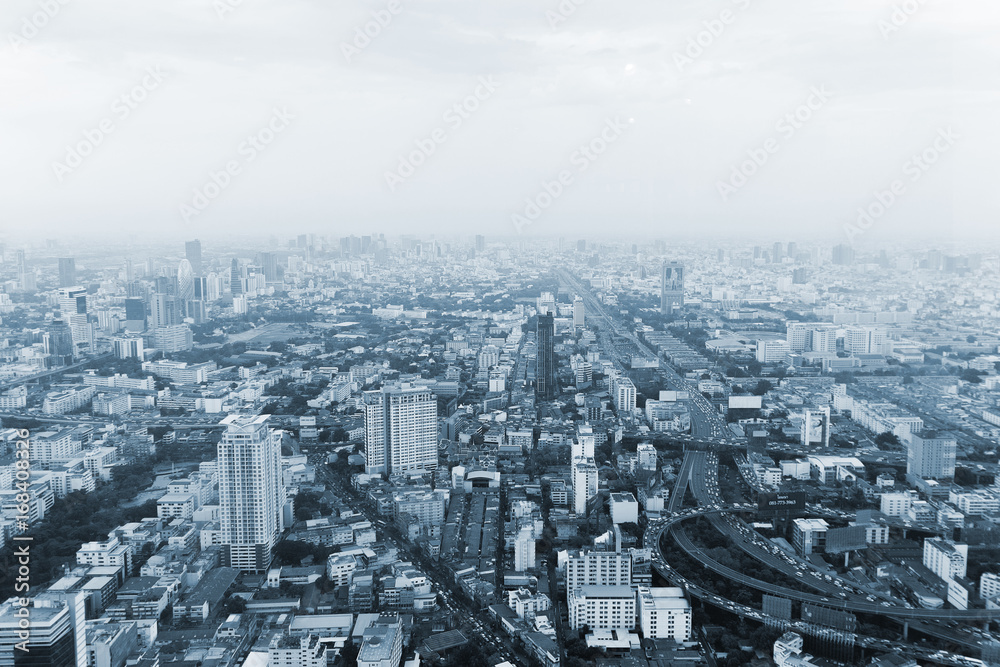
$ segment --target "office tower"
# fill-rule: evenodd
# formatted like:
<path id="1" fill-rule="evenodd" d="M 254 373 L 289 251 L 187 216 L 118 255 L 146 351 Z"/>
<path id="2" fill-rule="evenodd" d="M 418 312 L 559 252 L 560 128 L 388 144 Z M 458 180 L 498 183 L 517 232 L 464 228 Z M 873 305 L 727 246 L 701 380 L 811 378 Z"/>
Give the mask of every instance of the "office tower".
<path id="1" fill-rule="evenodd" d="M 773 245 L 771 261 L 774 263 L 780 263 L 784 255 L 783 246 L 782 242 L 775 242 Z"/>
<path id="2" fill-rule="evenodd" d="M 794 268 L 792 275 L 792 284 L 797 285 L 808 284 L 809 280 L 809 273 L 807 269 L 802 267 Z"/>
<path id="3" fill-rule="evenodd" d="M 557 397 L 556 374 L 556 362 L 554 340 L 554 316 L 550 313 L 538 316 L 537 331 L 536 390 L 538 400 L 553 400 Z"/>
<path id="4" fill-rule="evenodd" d="M 568 552 L 566 566 L 566 583 L 567 593 L 572 593 L 575 589 L 584 586 L 630 585 L 632 580 L 632 554 L 628 551 L 586 551 Z"/>
<path id="5" fill-rule="evenodd" d="M 26 255 L 24 250 L 17 250 L 15 255 L 16 259 L 16 270 L 18 286 L 19 290 L 27 292 L 34 292 L 37 288 L 35 273 L 27 267 L 26 260 Z"/>
<path id="6" fill-rule="evenodd" d="M 35 597 L 22 599 L 29 604 L 23 608 L 19 598 L 10 598 L 0 606 L 0 665 L 14 667 L 22 665 L 36 665 L 40 667 L 88 667 L 85 608 L 86 595 L 82 592 L 66 593 L 43 592 Z M 19 625 L 24 617 L 31 623 L 27 631 Z"/>
<path id="7" fill-rule="evenodd" d="M 140 333 L 145 330 L 146 322 L 146 306 L 142 298 L 125 298 L 125 331 Z"/>
<path id="8" fill-rule="evenodd" d="M 66 320 L 57 317 L 53 321 L 47 336 L 48 342 L 46 351 L 51 355 L 56 358 L 56 364 L 63 365 L 72 363 L 75 352 L 71 328 L 69 324 Z"/>
<path id="9" fill-rule="evenodd" d="M 200 240 L 196 239 L 185 243 L 185 256 L 190 264 L 195 275 L 202 275 L 203 266 L 202 263 L 202 250 Z"/>
<path id="10" fill-rule="evenodd" d="M 241 570 L 258 572 L 267 570 L 271 560 L 271 551 L 283 527 L 283 509 L 286 499 L 281 470 L 281 434 L 267 425 L 270 415 L 231 415 L 220 422 L 226 429 L 217 447 L 221 540 L 225 565 Z"/>
<path id="11" fill-rule="evenodd" d="M 796 259 L 797 255 L 797 242 L 788 242 L 786 256 L 794 260 Z"/>
<path id="12" fill-rule="evenodd" d="M 475 245 L 477 253 L 482 253 L 485 251 L 486 243 L 485 236 L 481 235 L 477 235 L 475 238 Z"/>
<path id="13" fill-rule="evenodd" d="M 277 282 L 279 277 L 278 274 L 278 258 L 276 253 L 270 252 L 262 252 L 258 254 L 258 263 L 267 282 Z"/>
<path id="14" fill-rule="evenodd" d="M 437 403 L 435 395 L 425 387 L 412 387 L 406 384 L 399 386 L 388 386 L 379 391 L 364 392 L 366 460 L 366 471 L 370 474 L 393 475 L 399 473 L 418 472 L 436 469 L 438 464 L 438 446 Z"/>
<path id="15" fill-rule="evenodd" d="M 237 259 L 234 258 L 231 263 L 230 280 L 230 290 L 233 296 L 238 296 L 244 294 L 243 281 L 243 272 Z"/>
<path id="16" fill-rule="evenodd" d="M 832 254 L 832 263 L 836 265 L 853 265 L 855 260 L 855 256 L 853 248 L 849 245 L 845 244 L 839 244 L 841 245 L 834 246 Z"/>
<path id="17" fill-rule="evenodd" d="M 918 434 L 911 435 L 907 448 L 907 475 L 916 478 L 940 480 L 949 480 L 954 478 L 957 452 L 957 439 L 942 433 L 938 433 L 931 431 L 923 431 Z"/>
<path id="18" fill-rule="evenodd" d="M 179 304 L 176 297 L 172 295 L 160 293 L 153 294 L 151 301 L 149 323 L 150 329 L 155 329 L 179 324 L 181 321 Z"/>
<path id="19" fill-rule="evenodd" d="M 179 262 L 177 273 L 177 296 L 182 304 L 194 298 L 194 272 L 190 260 L 184 259 Z"/>
<path id="20" fill-rule="evenodd" d="M 58 265 L 59 287 L 70 287 L 76 285 L 75 272 L 75 262 L 74 258 L 59 258 Z"/>
<path id="21" fill-rule="evenodd" d="M 672 639 L 679 643 L 690 641 L 692 629 L 692 612 L 690 604 L 685 598 L 683 590 L 679 588 L 655 588 L 639 587 L 637 592 L 639 623 L 644 639 Z"/>
<path id="22" fill-rule="evenodd" d="M 582 298 L 578 296 L 575 299 L 573 305 L 573 322 L 574 328 L 585 328 L 585 303 Z"/>
<path id="23" fill-rule="evenodd" d="M 58 295 L 60 312 L 63 320 L 69 324 L 72 335 L 74 346 L 84 346 L 88 349 L 93 349 L 94 343 L 94 332 L 93 327 L 88 318 L 86 290 L 82 287 L 73 287 L 61 288 Z"/>
<path id="24" fill-rule="evenodd" d="M 677 309 L 683 306 L 684 300 L 684 267 L 682 263 L 672 261 L 663 263 L 661 274 L 661 313 L 670 316 L 674 314 Z"/>

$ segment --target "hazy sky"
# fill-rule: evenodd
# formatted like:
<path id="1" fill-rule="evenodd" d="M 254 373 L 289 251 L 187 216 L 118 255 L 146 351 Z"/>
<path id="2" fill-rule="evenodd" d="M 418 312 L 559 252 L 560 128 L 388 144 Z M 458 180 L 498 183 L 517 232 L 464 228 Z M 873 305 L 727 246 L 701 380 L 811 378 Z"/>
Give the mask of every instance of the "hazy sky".
<path id="1" fill-rule="evenodd" d="M 0 234 L 58 233 L 76 229 L 203 232 L 383 232 L 520 234 L 735 232 L 791 236 L 808 231 L 842 239 L 859 206 L 887 209 L 854 239 L 886 241 L 915 233 L 994 233 L 999 227 L 1000 5 L 993 0 L 844 0 L 833 4 L 764 0 L 533 0 L 165 0 L 4 0 L 0 49 Z M 432 155 L 413 155 L 414 173 L 398 169 L 419 144 Z M 930 164 L 912 161 L 925 152 Z"/>

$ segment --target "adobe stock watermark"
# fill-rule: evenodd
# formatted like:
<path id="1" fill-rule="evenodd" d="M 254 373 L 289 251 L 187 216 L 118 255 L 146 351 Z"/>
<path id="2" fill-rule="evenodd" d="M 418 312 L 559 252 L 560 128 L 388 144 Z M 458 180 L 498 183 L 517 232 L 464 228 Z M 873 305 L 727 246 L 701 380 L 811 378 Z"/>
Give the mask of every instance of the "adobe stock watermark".
<path id="1" fill-rule="evenodd" d="M 727 8 L 720 11 L 717 17 L 702 21 L 703 29 L 689 39 L 683 51 L 675 51 L 673 55 L 675 64 L 679 72 L 683 73 L 686 67 L 693 64 L 698 59 L 724 34 L 728 26 L 734 23 L 739 13 L 731 9 Z M 745 11 L 751 7 L 753 0 L 731 0 L 739 11 Z"/>
<path id="2" fill-rule="evenodd" d="M 804 102 L 778 120 L 774 129 L 777 134 L 768 138 L 760 146 L 746 150 L 747 158 L 733 167 L 727 181 L 718 180 L 716 186 L 723 202 L 727 202 L 731 196 L 744 187 L 755 174 L 780 150 L 783 140 L 788 141 L 813 118 L 814 114 L 826 104 L 832 95 L 824 85 L 810 87 L 810 93 Z"/>
<path id="3" fill-rule="evenodd" d="M 519 235 L 525 226 L 532 224 L 563 195 L 575 181 L 576 177 L 572 169 L 565 169 L 558 172 L 552 180 L 543 180 L 540 184 L 540 189 L 535 195 L 525 199 L 525 204 L 522 210 L 511 215 L 511 221 Z M 599 134 L 573 152 L 570 158 L 570 164 L 575 167 L 577 174 L 582 174 L 621 137 L 627 127 L 633 123 L 632 119 L 625 121 L 617 117 L 608 119 Z"/>
<path id="4" fill-rule="evenodd" d="M 418 170 L 437 150 L 438 146 L 446 142 L 452 132 L 457 131 L 494 93 L 500 84 L 491 76 L 479 77 L 478 84 L 472 93 L 446 110 L 442 115 L 442 120 L 447 124 L 448 128 L 436 127 L 427 136 L 414 140 L 415 149 L 404 155 L 399 156 L 396 170 L 384 172 L 385 181 L 392 193 Z"/>
<path id="5" fill-rule="evenodd" d="M 551 29 L 555 30 L 560 25 L 565 22 L 576 12 L 577 8 L 585 4 L 588 0 L 561 0 L 555 10 L 547 10 L 545 15 Z"/>
<path id="6" fill-rule="evenodd" d="M 247 137 L 237 148 L 236 157 L 227 161 L 218 171 L 214 170 L 209 172 L 209 177 L 202 186 L 194 189 L 191 201 L 180 204 L 179 211 L 184 222 L 188 223 L 207 209 L 232 183 L 234 178 L 243 172 L 244 167 L 254 162 L 263 151 L 275 141 L 277 137 L 287 129 L 295 117 L 285 109 L 275 108 L 271 117 L 261 129 Z"/>
<path id="7" fill-rule="evenodd" d="M 926 4 L 926 0 L 903 0 L 902 2 L 893 5 L 892 12 L 888 19 L 881 19 L 877 25 L 878 29 L 884 40 L 888 41 L 892 35 L 902 29 L 919 10 Z"/>
<path id="8" fill-rule="evenodd" d="M 871 202 L 857 209 L 857 216 L 855 220 L 844 225 L 844 231 L 850 243 L 866 232 L 892 208 L 907 191 L 908 184 L 917 183 L 954 145 L 961 137 L 950 126 L 938 129 L 936 138 L 921 151 L 913 155 L 903 163 L 901 169 L 903 178 L 893 179 L 886 188 L 874 191 Z"/>
<path id="9" fill-rule="evenodd" d="M 213 6 L 219 19 L 225 19 L 230 14 L 234 12 L 244 4 L 244 0 L 214 0 Z"/>
<path id="10" fill-rule="evenodd" d="M 114 100 L 110 107 L 111 114 L 99 121 L 95 127 L 89 127 L 82 132 L 83 138 L 75 143 L 66 146 L 64 159 L 52 163 L 53 172 L 59 183 L 81 166 L 88 157 L 112 134 L 119 128 L 119 124 L 128 119 L 149 97 L 151 93 L 161 86 L 167 75 L 158 64 L 146 69 L 146 74 L 138 84 Z"/>
<path id="11" fill-rule="evenodd" d="M 393 23 L 394 18 L 402 12 L 402 0 L 388 0 L 385 8 L 371 12 L 372 19 L 361 25 L 355 27 L 354 36 L 352 42 L 341 42 L 340 48 L 348 64 L 363 51 Z"/>
<path id="12" fill-rule="evenodd" d="M 68 4 L 71 0 L 40 0 L 38 4 L 39 10 L 22 18 L 20 28 L 17 32 L 8 32 L 8 41 L 15 52 L 19 52 L 22 46 L 39 35 L 44 28 L 59 14 L 64 6 Z"/>

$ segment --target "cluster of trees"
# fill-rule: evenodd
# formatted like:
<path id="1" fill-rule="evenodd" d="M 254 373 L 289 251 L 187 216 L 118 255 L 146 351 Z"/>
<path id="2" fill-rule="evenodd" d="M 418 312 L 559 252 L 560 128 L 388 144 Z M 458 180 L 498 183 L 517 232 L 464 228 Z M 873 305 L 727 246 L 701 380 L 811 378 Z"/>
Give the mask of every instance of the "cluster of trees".
<path id="1" fill-rule="evenodd" d="M 145 462 L 116 468 L 112 481 L 100 484 L 92 493 L 79 491 L 70 493 L 56 501 L 43 520 L 31 528 L 28 534 L 33 538 L 31 545 L 31 587 L 38 587 L 59 576 L 61 566 L 75 561 L 75 554 L 83 542 L 105 540 L 110 531 L 121 524 L 156 515 L 156 502 L 152 501 L 136 506 L 126 507 L 122 505 L 133 500 L 138 492 L 149 487 L 153 480 L 152 462 Z M 5 592 L 4 599 L 12 595 L 14 566 L 12 547 L 3 550 L 3 565 L 0 569 L 0 586 Z"/>

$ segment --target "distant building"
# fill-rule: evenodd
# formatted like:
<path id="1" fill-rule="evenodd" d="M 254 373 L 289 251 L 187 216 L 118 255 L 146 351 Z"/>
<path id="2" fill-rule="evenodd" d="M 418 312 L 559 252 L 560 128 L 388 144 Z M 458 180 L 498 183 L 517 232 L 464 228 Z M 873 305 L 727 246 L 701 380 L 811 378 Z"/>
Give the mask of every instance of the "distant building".
<path id="1" fill-rule="evenodd" d="M 684 305 L 684 277 L 685 269 L 682 263 L 674 261 L 664 262 L 661 271 L 661 293 L 660 310 L 663 315 L 672 316 L 678 309 Z"/>

